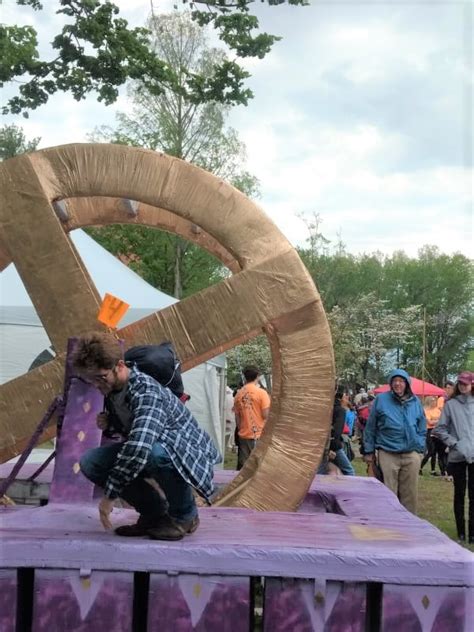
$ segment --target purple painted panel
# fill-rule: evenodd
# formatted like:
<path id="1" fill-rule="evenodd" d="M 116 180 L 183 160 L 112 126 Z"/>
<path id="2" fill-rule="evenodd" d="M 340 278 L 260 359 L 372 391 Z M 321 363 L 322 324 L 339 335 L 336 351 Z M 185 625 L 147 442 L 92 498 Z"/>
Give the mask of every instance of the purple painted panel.
<path id="1" fill-rule="evenodd" d="M 87 572 L 57 570 L 37 570 L 35 574 L 34 607 L 32 632 L 95 632 L 101 630 L 111 632 L 130 632 L 132 628 L 133 596 L 133 573 L 111 573 L 95 571 Z"/>
<path id="2" fill-rule="evenodd" d="M 250 617 L 250 583 L 248 578 L 215 576 L 189 575 L 172 576 L 152 574 L 150 578 L 149 608 L 148 615 L 148 632 L 155 632 L 159 630 L 173 630 L 173 632 L 248 632 Z"/>
<path id="3" fill-rule="evenodd" d="M 332 607 L 329 615 L 325 623 L 324 632 L 363 632 L 365 627 L 366 587 L 365 583 L 343 583 Z M 327 592 L 328 602 L 331 603 L 331 597 L 334 592 L 336 582 L 329 582 Z"/>
<path id="4" fill-rule="evenodd" d="M 466 624 L 466 589 L 453 587 L 431 586 L 405 586 L 388 584 L 384 586 L 383 599 L 382 628 L 383 632 L 397 632 L 401 630 L 409 632 L 470 632 L 472 628 Z"/>
<path id="5" fill-rule="evenodd" d="M 96 426 L 96 414 L 102 410 L 103 404 L 103 397 L 97 389 L 77 379 L 73 378 L 70 383 L 61 435 L 57 442 L 54 474 L 51 486 L 49 500 L 56 503 L 65 502 L 92 502 L 94 487 L 82 474 L 79 468 L 79 462 L 84 452 L 91 448 L 100 446 L 102 433 Z"/>
<path id="6" fill-rule="evenodd" d="M 0 632 L 15 632 L 16 622 L 17 581 L 17 574 L 15 570 L 0 570 Z"/>
<path id="7" fill-rule="evenodd" d="M 474 628 L 474 620 L 472 616 L 473 597 L 472 590 L 468 600 L 468 589 L 452 588 L 448 590 L 446 595 L 438 610 L 431 632 L 471 632 Z M 469 607 L 472 610 L 469 617 Z"/>
<path id="8" fill-rule="evenodd" d="M 264 617 L 264 632 L 286 632 L 290 630 L 298 632 L 363 632 L 365 623 L 365 584 L 359 583 L 326 582 L 322 580 L 308 580 L 267 578 L 265 582 Z"/>
<path id="9" fill-rule="evenodd" d="M 311 580 L 303 580 L 280 578 L 267 578 L 265 582 L 263 622 L 263 632 L 286 632 L 290 630 L 294 632 L 319 632 L 324 624 L 324 594 L 321 590 L 321 597 L 316 597 L 315 588 L 315 582 Z"/>

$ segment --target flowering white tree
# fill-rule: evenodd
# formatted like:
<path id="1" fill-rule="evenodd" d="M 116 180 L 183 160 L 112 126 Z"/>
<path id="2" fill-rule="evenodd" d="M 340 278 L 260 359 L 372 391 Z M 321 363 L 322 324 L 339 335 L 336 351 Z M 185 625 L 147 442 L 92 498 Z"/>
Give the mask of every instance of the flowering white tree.
<path id="1" fill-rule="evenodd" d="M 388 367 L 386 365 L 387 358 L 391 355 L 395 363 L 399 365 L 404 360 L 402 350 L 422 328 L 421 310 L 419 306 L 413 306 L 395 311 L 389 308 L 386 301 L 376 298 L 375 293 L 369 293 L 342 307 L 336 305 L 328 315 L 333 339 L 337 375 L 351 383 L 381 382 Z"/>

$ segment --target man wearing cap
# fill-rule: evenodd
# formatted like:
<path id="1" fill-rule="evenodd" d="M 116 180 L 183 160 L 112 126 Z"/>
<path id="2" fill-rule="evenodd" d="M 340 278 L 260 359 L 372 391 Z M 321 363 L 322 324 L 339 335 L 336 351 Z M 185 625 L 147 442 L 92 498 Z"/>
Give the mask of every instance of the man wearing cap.
<path id="1" fill-rule="evenodd" d="M 448 473 L 453 476 L 454 486 L 454 499 L 453 506 L 458 536 L 461 542 L 466 540 L 465 509 L 465 494 L 467 485 L 469 502 L 468 525 L 468 539 L 470 544 L 474 544 L 474 398 L 472 392 L 473 374 L 467 370 L 458 375 L 453 393 L 444 406 L 439 423 L 432 431 L 433 435 L 437 437 L 449 448 L 448 461 Z"/>
<path id="2" fill-rule="evenodd" d="M 385 485 L 398 496 L 401 504 L 412 513 L 416 513 L 418 489 L 418 475 L 425 446 L 426 420 L 423 408 L 418 398 L 413 395 L 410 385 L 410 378 L 407 372 L 402 369 L 396 369 L 390 373 L 388 380 L 391 390 L 377 395 L 371 410 L 364 434 L 364 460 L 368 463 L 372 463 L 377 449 L 379 465 L 382 471 Z"/>

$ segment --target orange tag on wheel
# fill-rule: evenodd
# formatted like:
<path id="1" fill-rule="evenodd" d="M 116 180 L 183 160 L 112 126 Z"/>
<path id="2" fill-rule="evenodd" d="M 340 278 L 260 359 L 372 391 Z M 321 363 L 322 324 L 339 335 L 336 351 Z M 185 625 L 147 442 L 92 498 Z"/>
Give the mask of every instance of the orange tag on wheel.
<path id="1" fill-rule="evenodd" d="M 125 314 L 130 306 L 129 304 L 110 294 L 106 293 L 100 308 L 97 318 L 100 322 L 111 328 L 116 328 L 119 322 Z"/>

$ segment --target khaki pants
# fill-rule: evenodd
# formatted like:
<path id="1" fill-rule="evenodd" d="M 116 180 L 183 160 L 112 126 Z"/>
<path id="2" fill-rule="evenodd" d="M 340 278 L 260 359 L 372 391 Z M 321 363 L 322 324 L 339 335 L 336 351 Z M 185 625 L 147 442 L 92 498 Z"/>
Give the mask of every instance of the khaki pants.
<path id="1" fill-rule="evenodd" d="M 418 484 L 419 472 L 422 456 L 419 452 L 394 453 L 378 450 L 378 456 L 379 464 L 383 473 L 384 483 L 389 489 L 397 495 L 401 504 L 409 511 L 416 515 L 417 506 Z"/>

